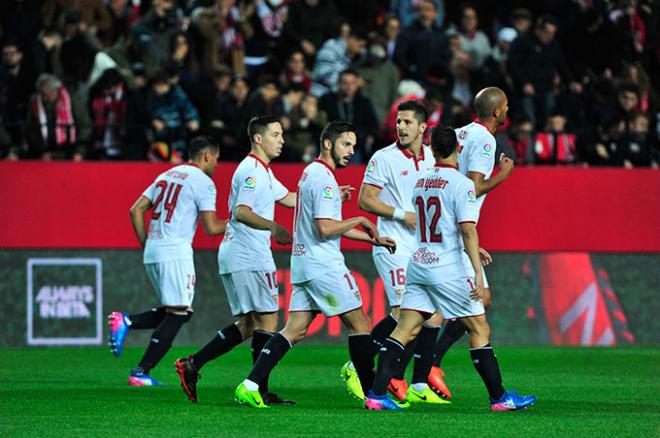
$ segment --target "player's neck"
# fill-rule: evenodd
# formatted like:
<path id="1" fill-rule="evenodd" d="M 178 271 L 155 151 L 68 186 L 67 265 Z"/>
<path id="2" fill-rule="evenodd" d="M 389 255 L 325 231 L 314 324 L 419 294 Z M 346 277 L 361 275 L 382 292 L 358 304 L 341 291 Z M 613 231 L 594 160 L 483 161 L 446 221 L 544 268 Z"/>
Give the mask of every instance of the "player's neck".
<path id="1" fill-rule="evenodd" d="M 323 153 L 326 151 L 323 151 L 315 161 L 320 161 L 322 162 L 333 170 L 333 171 L 336 170 L 336 164 L 329 153 Z"/>
<path id="2" fill-rule="evenodd" d="M 494 135 L 496 131 L 497 127 L 497 123 L 495 119 L 492 118 L 489 120 L 484 121 L 484 120 L 478 118 L 473 121 L 487 128 L 490 133 Z"/>
<path id="3" fill-rule="evenodd" d="M 258 148 L 252 148 L 250 153 L 260 159 L 267 166 L 268 166 L 271 160 L 262 149 Z"/>
<path id="4" fill-rule="evenodd" d="M 409 146 L 408 150 L 416 157 L 414 158 L 418 158 L 421 156 L 422 152 L 422 140 L 420 137 L 420 140 L 415 142 Z"/>
<path id="5" fill-rule="evenodd" d="M 437 160 L 436 161 L 436 167 L 452 167 L 456 169 L 458 169 L 457 156 L 456 154 L 452 154 L 452 155 L 446 158 L 441 158 Z"/>

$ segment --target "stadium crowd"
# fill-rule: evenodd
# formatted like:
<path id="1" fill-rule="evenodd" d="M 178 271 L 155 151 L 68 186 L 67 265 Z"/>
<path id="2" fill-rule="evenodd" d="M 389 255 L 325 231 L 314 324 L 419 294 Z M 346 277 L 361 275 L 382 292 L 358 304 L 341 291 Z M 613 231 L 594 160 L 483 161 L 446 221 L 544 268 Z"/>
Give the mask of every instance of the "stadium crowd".
<path id="1" fill-rule="evenodd" d="M 285 130 L 284 161 L 307 162 L 316 157 L 320 131 L 329 120 L 345 120 L 357 126 L 359 137 L 355 160 L 365 160 L 376 150 L 395 140 L 396 106 L 402 99 L 418 99 L 429 108 L 431 128 L 441 122 L 461 127 L 474 118 L 473 99 L 476 91 L 486 86 L 498 86 L 509 95 L 510 117 L 496 135 L 499 149 L 520 164 L 543 164 L 642 167 L 660 164 L 660 24 L 658 3 L 652 0 L 566 0 L 475 2 L 426 0 L 4 0 L 0 6 L 0 38 L 3 44 L 0 71 L 0 159 L 137 160 L 183 161 L 187 142 L 193 134 L 205 133 L 220 141 L 223 160 L 241 160 L 249 149 L 245 127 L 252 116 L 268 113 L 279 117 Z"/>

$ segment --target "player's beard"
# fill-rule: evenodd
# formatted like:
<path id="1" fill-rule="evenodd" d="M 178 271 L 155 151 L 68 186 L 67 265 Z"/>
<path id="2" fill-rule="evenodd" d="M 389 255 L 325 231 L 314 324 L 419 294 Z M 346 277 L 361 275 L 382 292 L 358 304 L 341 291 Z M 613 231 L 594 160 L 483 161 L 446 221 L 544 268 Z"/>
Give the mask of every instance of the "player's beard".
<path id="1" fill-rule="evenodd" d="M 342 164 L 342 157 L 338 154 L 336 150 L 337 149 L 334 145 L 331 150 L 331 155 L 336 167 L 339 168 L 343 168 L 347 167 L 348 163 L 348 160 L 350 160 L 349 156 L 346 160 L 346 164 Z"/>

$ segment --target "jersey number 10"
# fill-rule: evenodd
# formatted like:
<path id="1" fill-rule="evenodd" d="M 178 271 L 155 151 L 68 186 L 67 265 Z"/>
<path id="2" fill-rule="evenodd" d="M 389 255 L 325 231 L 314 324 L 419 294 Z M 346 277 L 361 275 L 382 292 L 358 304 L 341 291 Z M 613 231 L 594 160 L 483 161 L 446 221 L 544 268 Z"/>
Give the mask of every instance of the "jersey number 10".
<path id="1" fill-rule="evenodd" d="M 153 204 L 153 212 L 151 218 L 153 220 L 158 220 L 162 214 L 162 209 L 159 210 L 160 205 L 164 198 L 163 208 L 167 211 L 165 222 L 169 224 L 175 209 L 179 194 L 182 188 L 182 184 L 170 183 L 169 185 L 167 181 L 161 180 L 156 185 L 156 189 L 160 188 L 161 190 Z"/>
<path id="2" fill-rule="evenodd" d="M 429 197 L 426 203 L 426 207 L 423 197 L 419 196 L 415 199 L 415 203 L 418 207 L 419 227 L 421 242 L 427 242 L 438 243 L 442 242 L 442 234 L 435 231 L 437 228 L 439 220 L 441 216 L 441 204 L 440 199 L 436 196 Z M 436 207 L 435 208 L 429 227 L 429 237 L 427 241 L 426 231 L 427 227 L 426 222 L 426 212 L 430 212 L 432 207 Z"/>

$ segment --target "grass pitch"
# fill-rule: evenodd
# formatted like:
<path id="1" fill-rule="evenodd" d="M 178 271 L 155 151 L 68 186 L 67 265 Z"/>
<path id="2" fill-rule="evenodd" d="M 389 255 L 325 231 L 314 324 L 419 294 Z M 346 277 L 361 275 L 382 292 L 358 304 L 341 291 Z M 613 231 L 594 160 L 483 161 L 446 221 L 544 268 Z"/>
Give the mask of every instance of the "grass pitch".
<path id="1" fill-rule="evenodd" d="M 244 346 L 205 366 L 198 390 L 199 404 L 190 403 L 181 390 L 172 364 L 175 358 L 191 352 L 192 348 L 174 348 L 151 374 L 168 386 L 153 388 L 133 388 L 126 385 L 128 371 L 139 359 L 143 348 L 128 348 L 118 360 L 103 348 L 3 349 L 0 394 L 0 436 L 294 436 L 415 436 L 419 437 L 526 436 L 642 436 L 660 436 L 660 408 L 659 393 L 660 350 L 651 348 L 584 349 L 578 348 L 500 347 L 496 348 L 506 387 L 538 395 L 539 401 L 526 411 L 498 413 L 489 412 L 485 389 L 472 366 L 465 346 L 455 346 L 444 360 L 447 382 L 454 395 L 454 404 L 433 407 L 415 405 L 406 412 L 369 412 L 349 397 L 339 376 L 339 369 L 347 357 L 347 347 L 300 345 L 287 355 L 271 377 L 271 388 L 283 397 L 295 399 L 299 406 L 254 410 L 233 402 L 233 390 L 250 370 L 250 353 Z"/>

